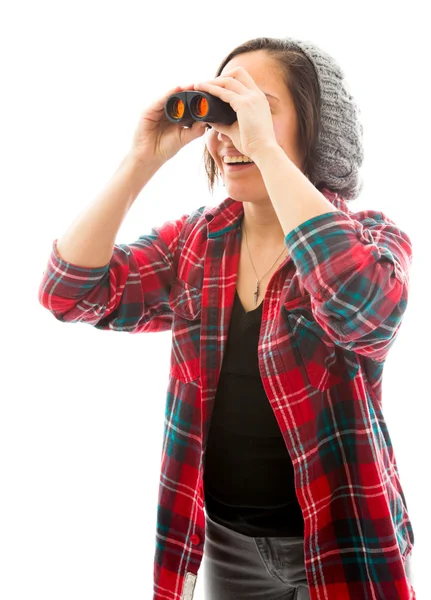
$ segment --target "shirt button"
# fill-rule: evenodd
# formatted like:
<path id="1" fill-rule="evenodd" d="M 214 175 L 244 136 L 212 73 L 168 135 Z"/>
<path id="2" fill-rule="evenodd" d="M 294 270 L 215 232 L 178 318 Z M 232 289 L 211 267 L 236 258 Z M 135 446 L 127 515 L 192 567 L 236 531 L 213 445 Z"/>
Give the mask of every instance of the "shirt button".
<path id="1" fill-rule="evenodd" d="M 196 534 L 192 534 L 190 538 L 191 543 L 195 545 L 199 544 L 201 541 L 200 536 Z"/>

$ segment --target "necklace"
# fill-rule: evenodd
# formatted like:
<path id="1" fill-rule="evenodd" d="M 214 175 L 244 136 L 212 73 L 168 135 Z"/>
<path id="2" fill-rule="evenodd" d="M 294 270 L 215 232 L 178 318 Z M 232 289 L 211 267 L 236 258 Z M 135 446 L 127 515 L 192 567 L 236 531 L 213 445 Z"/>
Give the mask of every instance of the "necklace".
<path id="1" fill-rule="evenodd" d="M 254 303 L 256 307 L 259 293 L 259 284 L 261 280 L 269 272 L 280 257 L 287 248 L 284 248 L 283 250 L 274 262 L 270 269 L 265 273 L 266 274 L 256 281 L 256 290 L 254 293 Z M 248 251 L 253 268 L 254 271 L 256 275 L 257 278 L 258 276 L 254 266 L 251 256 L 248 244 L 246 231 L 245 226 L 243 223 L 244 234 L 245 232 L 246 243 Z"/>

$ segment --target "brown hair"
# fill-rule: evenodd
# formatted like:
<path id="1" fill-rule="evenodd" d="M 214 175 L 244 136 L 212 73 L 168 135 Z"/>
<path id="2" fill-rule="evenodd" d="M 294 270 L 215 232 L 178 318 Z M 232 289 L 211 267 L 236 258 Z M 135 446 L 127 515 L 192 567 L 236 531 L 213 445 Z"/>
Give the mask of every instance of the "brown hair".
<path id="1" fill-rule="evenodd" d="M 316 160 L 316 149 L 320 128 L 320 89 L 313 63 L 299 50 L 294 49 L 282 39 L 265 37 L 259 37 L 250 40 L 236 47 L 222 62 L 217 70 L 216 77 L 220 75 L 224 67 L 234 56 L 252 51 L 265 50 L 270 57 L 274 59 L 281 70 L 284 82 L 292 96 L 298 120 L 298 145 L 304 157 L 302 171 L 317 188 L 321 186 L 328 187 L 324 182 L 313 180 L 314 165 Z M 213 194 L 215 179 L 220 177 L 220 171 L 206 146 L 203 156 L 210 194 Z"/>

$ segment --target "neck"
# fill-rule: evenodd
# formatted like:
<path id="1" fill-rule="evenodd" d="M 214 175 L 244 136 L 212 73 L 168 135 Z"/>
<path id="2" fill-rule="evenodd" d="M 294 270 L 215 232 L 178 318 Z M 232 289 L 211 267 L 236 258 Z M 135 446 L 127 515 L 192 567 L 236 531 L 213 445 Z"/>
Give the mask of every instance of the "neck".
<path id="1" fill-rule="evenodd" d="M 242 238 L 241 243 L 244 250 L 248 255 L 256 275 L 256 269 L 259 269 L 259 276 L 262 269 L 264 272 L 260 279 L 262 279 L 280 265 L 285 259 L 288 251 L 284 243 L 284 237 L 278 242 L 270 237 L 259 243 L 254 242 L 250 243 L 248 230 L 243 221 L 242 226 Z M 271 265 L 270 269 L 267 265 Z"/>
<path id="2" fill-rule="evenodd" d="M 276 214 L 272 207 L 261 209 L 261 207 L 251 206 L 244 204 L 244 215 L 242 223 L 242 232 L 246 234 L 248 244 L 258 249 L 266 249 L 283 248 L 285 236 L 283 230 Z"/>
<path id="3" fill-rule="evenodd" d="M 281 225 L 273 206 L 270 202 L 265 204 L 265 206 L 258 206 L 249 202 L 243 202 L 244 214 L 242 225 L 242 230 L 246 229 L 248 243 L 260 248 L 264 247 L 279 248 L 283 246 L 285 236 Z"/>

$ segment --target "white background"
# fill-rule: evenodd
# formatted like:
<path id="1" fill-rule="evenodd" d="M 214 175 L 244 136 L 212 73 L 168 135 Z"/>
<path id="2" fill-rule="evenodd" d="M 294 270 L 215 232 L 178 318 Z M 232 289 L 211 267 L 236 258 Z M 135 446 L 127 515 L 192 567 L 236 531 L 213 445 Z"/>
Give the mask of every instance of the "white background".
<path id="1" fill-rule="evenodd" d="M 2 239 L 3 243 L 1 310 L 2 336 L 0 442 L 0 596 L 2 600 L 151 599 L 157 500 L 171 332 L 138 336 L 100 331 L 84 324 L 62 324 L 37 302 L 37 291 L 54 242 L 105 186 L 127 152 L 142 110 L 172 87 L 214 78 L 219 63 L 235 46 L 255 36 L 297 37 L 321 46 L 339 61 L 361 110 L 365 144 L 364 191 L 351 207 L 381 210 L 410 235 L 414 249 L 408 306 L 397 341 L 386 360 L 383 388 L 383 410 L 389 428 L 415 534 L 413 561 L 415 587 L 419 600 L 428 597 L 429 547 L 429 371 L 429 138 L 429 47 L 426 43 L 425 2 L 373 2 L 366 5 L 342 2 L 265 2 L 256 7 L 253 3 L 107 2 L 15 2 L 0 10 L 2 83 L 0 121 Z M 130 243 L 152 228 L 206 204 L 215 206 L 226 197 L 221 185 L 212 197 L 208 191 L 202 157 L 205 137 L 193 141 L 155 174 L 133 205 L 119 231 L 116 243 Z M 197 579 L 195 600 L 203 599 L 203 569 Z"/>

